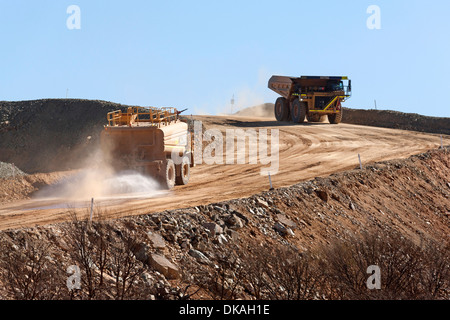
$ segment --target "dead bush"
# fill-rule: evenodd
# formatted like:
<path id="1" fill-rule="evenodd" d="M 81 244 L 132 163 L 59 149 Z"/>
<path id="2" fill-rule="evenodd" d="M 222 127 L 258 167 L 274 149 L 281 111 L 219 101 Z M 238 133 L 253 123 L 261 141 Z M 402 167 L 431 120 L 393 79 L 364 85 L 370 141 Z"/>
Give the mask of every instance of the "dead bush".
<path id="1" fill-rule="evenodd" d="M 114 298 L 117 300 L 132 299 L 137 299 L 145 297 L 144 285 L 140 277 L 145 269 L 143 263 L 136 258 L 135 254 L 138 250 L 140 244 L 131 233 L 125 231 L 125 233 L 121 232 L 120 236 L 122 240 L 115 244 L 110 249 L 110 257 L 108 265 L 108 269 L 111 273 L 114 279 Z"/>
<path id="2" fill-rule="evenodd" d="M 95 220 L 91 222 L 86 220 L 79 221 L 74 214 L 73 221 L 66 226 L 66 233 L 69 240 L 71 263 L 80 267 L 81 271 L 81 290 L 71 290 L 72 297 L 82 299 L 117 299 L 117 300 L 142 298 L 145 294 L 145 285 L 140 277 L 145 269 L 143 263 L 136 258 L 135 253 L 139 245 L 138 241 L 131 232 L 116 230 L 112 224 L 102 219 L 103 214 L 100 210 Z"/>
<path id="3" fill-rule="evenodd" d="M 61 288 L 64 283 L 64 275 L 62 271 L 56 264 L 52 256 L 52 248 L 47 244 L 37 239 L 34 239 L 25 235 L 22 246 L 15 245 L 11 246 L 4 244 L 2 246 L 2 256 L 0 261 L 2 281 L 5 285 L 6 292 L 10 298 L 18 300 L 45 300 L 62 299 L 66 298 L 64 292 Z"/>
<path id="4" fill-rule="evenodd" d="M 390 231 L 373 231 L 363 232 L 361 237 L 347 240 L 334 240 L 331 246 L 321 249 L 321 268 L 326 279 L 323 291 L 329 299 L 381 299 L 385 300 L 408 299 L 426 299 L 437 298 L 442 295 L 448 285 L 448 250 L 438 248 L 435 243 L 429 242 L 426 247 L 419 246 L 409 239 L 396 232 Z M 367 281 L 370 276 L 367 272 L 369 266 L 379 266 L 381 277 L 381 289 L 371 289 L 367 288 Z"/>
<path id="5" fill-rule="evenodd" d="M 238 253 L 240 248 L 236 245 L 228 244 L 224 244 L 221 249 L 215 253 L 214 261 L 211 266 L 205 266 L 195 262 L 188 262 L 185 266 L 189 267 L 188 272 L 190 275 L 183 277 L 189 280 L 191 286 L 196 286 L 208 293 L 215 300 L 233 300 L 239 298 L 241 293 L 241 285 L 244 275 L 243 265 Z"/>
<path id="6" fill-rule="evenodd" d="M 320 279 L 320 275 L 317 271 L 315 261 L 306 253 L 302 254 L 293 248 L 281 245 L 270 247 L 262 247 L 256 244 L 248 244 L 245 248 L 235 245 L 226 244 L 216 255 L 212 267 L 191 263 L 188 273 L 195 284 L 209 293 L 213 299 L 226 300 L 241 298 L 252 298 L 260 300 L 298 300 L 313 299 L 317 297 Z"/>
<path id="7" fill-rule="evenodd" d="M 316 267 L 316 263 L 309 253 L 301 253 L 295 248 L 289 246 L 281 245 L 270 247 L 262 247 L 257 245 L 253 245 L 248 247 L 247 257 L 244 262 L 245 275 L 245 279 L 247 283 L 247 290 L 257 299 L 284 300 L 305 300 L 317 298 L 320 279 L 320 275 L 317 271 Z"/>
<path id="8" fill-rule="evenodd" d="M 424 257 L 423 262 L 422 276 L 421 277 L 423 299 L 443 299 L 448 300 L 450 297 L 450 244 L 440 244 L 434 241 L 430 240 L 422 245 L 422 253 Z"/>

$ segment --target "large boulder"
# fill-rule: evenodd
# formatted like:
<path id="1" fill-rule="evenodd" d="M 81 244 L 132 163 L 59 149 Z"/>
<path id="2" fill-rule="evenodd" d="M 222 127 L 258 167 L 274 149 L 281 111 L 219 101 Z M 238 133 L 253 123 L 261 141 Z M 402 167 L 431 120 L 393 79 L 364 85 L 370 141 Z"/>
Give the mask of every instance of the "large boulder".
<path id="1" fill-rule="evenodd" d="M 168 279 L 176 279 L 180 278 L 180 272 L 177 266 L 171 262 L 165 257 L 161 255 L 157 254 L 151 254 L 149 258 L 149 265 L 162 274 Z"/>

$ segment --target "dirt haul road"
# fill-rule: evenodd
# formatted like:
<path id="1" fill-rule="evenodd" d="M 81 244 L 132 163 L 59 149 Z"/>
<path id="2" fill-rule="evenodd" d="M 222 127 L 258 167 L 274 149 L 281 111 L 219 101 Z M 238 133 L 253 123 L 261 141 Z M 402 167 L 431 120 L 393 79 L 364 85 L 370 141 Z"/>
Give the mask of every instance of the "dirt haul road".
<path id="1" fill-rule="evenodd" d="M 360 154 L 363 165 L 373 162 L 401 158 L 439 147 L 441 136 L 400 130 L 343 124 L 335 125 L 320 123 L 297 125 L 280 123 L 268 118 L 219 117 L 215 116 L 198 116 L 193 119 L 201 121 L 206 129 L 218 129 L 225 135 L 227 129 L 241 129 L 248 133 L 252 128 L 258 133 L 260 129 L 267 129 L 270 138 L 272 129 L 279 129 L 279 173 L 271 176 L 274 188 L 293 185 L 312 178 L 359 167 L 358 154 Z M 249 196 L 269 189 L 269 180 L 267 175 L 261 175 L 261 168 L 268 168 L 271 164 L 248 164 L 248 156 L 245 164 L 222 165 L 218 164 L 210 165 L 206 164 L 198 165 L 191 169 L 191 180 L 187 186 L 178 186 L 173 190 L 164 195 L 158 195 L 152 198 L 114 198 L 95 201 L 97 208 L 101 208 L 105 215 L 109 218 L 146 214 L 168 210 L 202 205 Z M 90 196 L 86 196 L 85 201 L 77 202 L 63 199 L 45 200 L 24 200 L 0 206 L 0 230 L 10 229 L 62 222 L 71 218 L 69 211 L 74 210 L 85 217 L 89 215 Z M 445 136 L 443 141 L 448 141 L 449 137 Z M 269 138 L 268 151 L 271 146 Z"/>

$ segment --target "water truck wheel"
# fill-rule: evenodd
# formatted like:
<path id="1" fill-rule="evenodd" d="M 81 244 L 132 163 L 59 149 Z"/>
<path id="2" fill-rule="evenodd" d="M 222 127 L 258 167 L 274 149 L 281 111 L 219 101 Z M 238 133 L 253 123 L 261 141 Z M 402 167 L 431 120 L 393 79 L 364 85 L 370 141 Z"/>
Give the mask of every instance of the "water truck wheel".
<path id="1" fill-rule="evenodd" d="M 179 185 L 187 185 L 189 181 L 190 175 L 190 160 L 188 156 L 184 156 L 182 159 L 182 163 L 178 165 L 176 165 L 176 184 Z"/>
<path id="2" fill-rule="evenodd" d="M 172 189 L 175 185 L 176 173 L 176 169 L 173 160 L 169 159 L 168 158 L 165 162 L 163 169 L 162 176 L 162 185 L 164 189 L 168 189 L 168 190 Z"/>

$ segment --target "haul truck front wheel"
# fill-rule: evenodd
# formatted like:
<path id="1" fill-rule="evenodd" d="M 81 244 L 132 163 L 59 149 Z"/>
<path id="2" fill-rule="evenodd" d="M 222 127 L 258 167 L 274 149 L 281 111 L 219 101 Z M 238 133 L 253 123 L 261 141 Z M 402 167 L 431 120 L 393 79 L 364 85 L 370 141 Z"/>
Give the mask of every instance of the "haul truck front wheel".
<path id="1" fill-rule="evenodd" d="M 168 189 L 169 190 L 173 188 L 175 186 L 176 172 L 175 166 L 173 160 L 169 159 L 167 159 L 164 164 L 162 174 L 162 185 L 164 189 Z"/>
<path id="2" fill-rule="evenodd" d="M 190 160 L 188 156 L 184 156 L 182 159 L 182 163 L 178 165 L 176 165 L 176 184 L 179 185 L 187 185 L 189 181 L 190 175 Z"/>
<path id="3" fill-rule="evenodd" d="M 332 124 L 337 124 L 341 123 L 342 119 L 343 112 L 341 109 L 339 113 L 331 114 L 328 115 L 328 119 L 331 125 Z"/>
<path id="4" fill-rule="evenodd" d="M 276 101 L 274 109 L 275 113 L 275 118 L 276 116 L 277 121 L 288 121 L 289 119 L 289 107 L 288 102 L 286 98 L 281 97 L 276 100 Z"/>

